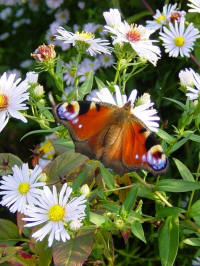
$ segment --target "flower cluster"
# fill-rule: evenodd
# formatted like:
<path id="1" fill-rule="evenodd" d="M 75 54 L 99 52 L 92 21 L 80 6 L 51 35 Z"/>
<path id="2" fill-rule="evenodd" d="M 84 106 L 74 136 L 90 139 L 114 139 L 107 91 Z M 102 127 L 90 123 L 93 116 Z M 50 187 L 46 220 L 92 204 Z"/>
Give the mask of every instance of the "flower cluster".
<path id="1" fill-rule="evenodd" d="M 86 201 L 84 195 L 77 197 L 70 198 L 73 189 L 64 184 L 61 189 L 59 195 L 58 194 L 55 186 L 53 186 L 53 192 L 46 186 L 45 182 L 41 182 L 42 176 L 42 168 L 37 164 L 33 170 L 28 169 L 28 164 L 23 164 L 20 168 L 16 164 L 12 169 L 14 175 L 3 176 L 0 182 L 0 195 L 3 196 L 0 204 L 9 208 L 10 212 L 19 212 L 27 216 L 23 220 L 27 222 L 24 226 L 31 227 L 43 224 L 45 225 L 31 236 L 37 240 L 42 241 L 45 236 L 49 234 L 48 243 L 50 247 L 54 240 L 66 242 L 65 241 L 70 239 L 70 236 L 65 227 L 68 223 L 69 230 L 78 230 L 82 225 L 82 221 L 85 216 Z"/>

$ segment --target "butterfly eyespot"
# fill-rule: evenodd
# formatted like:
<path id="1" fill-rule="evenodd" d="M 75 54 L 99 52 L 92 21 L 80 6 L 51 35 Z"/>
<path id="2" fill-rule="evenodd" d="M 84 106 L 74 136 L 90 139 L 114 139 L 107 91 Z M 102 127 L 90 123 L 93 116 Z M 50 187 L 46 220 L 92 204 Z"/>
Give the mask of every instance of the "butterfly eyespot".
<path id="1" fill-rule="evenodd" d="M 147 157 L 147 161 L 150 167 L 152 167 L 153 170 L 158 171 L 162 170 L 162 169 L 166 168 L 167 164 L 167 159 L 165 155 L 161 152 L 157 151 L 157 152 L 152 153 L 151 149 L 149 152 L 148 150 Z M 159 154 L 160 156 L 157 155 Z"/>

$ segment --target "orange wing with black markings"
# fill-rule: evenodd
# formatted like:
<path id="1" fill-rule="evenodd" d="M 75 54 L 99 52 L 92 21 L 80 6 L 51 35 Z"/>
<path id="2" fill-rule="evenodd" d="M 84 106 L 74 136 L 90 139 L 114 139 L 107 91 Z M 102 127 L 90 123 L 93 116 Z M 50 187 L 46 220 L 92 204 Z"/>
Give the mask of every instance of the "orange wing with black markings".
<path id="1" fill-rule="evenodd" d="M 161 146 L 157 140 L 144 124 L 131 114 L 129 106 L 127 104 L 122 108 L 105 103 L 98 103 L 87 101 L 75 101 L 68 103 L 64 103 L 57 105 L 54 109 L 54 115 L 57 121 L 67 127 L 74 142 L 76 151 L 85 154 L 90 158 L 100 160 L 107 167 L 111 168 L 120 174 L 122 174 L 139 169 L 144 169 L 156 175 L 166 172 L 168 164 L 168 161 Z"/>

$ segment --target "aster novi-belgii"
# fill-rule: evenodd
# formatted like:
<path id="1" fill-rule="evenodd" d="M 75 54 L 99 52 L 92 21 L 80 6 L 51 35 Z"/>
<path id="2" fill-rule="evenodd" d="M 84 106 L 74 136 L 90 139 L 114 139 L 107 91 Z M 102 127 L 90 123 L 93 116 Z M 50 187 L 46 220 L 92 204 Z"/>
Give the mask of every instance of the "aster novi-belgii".
<path id="1" fill-rule="evenodd" d="M 175 22 L 175 24 L 169 23 L 169 29 L 166 27 L 163 28 L 163 32 L 160 32 L 160 38 L 163 42 L 163 46 L 165 47 L 165 52 L 170 54 L 168 56 L 175 57 L 179 56 L 184 57 L 184 56 L 189 57 L 190 53 L 193 49 L 194 43 L 196 39 L 200 37 L 199 30 L 193 26 L 193 23 L 190 23 L 185 29 L 185 25 L 183 21 L 179 22 L 181 23 Z"/>
<path id="2" fill-rule="evenodd" d="M 191 8 L 187 11 L 190 12 L 195 12 L 200 13 L 200 0 L 187 0 L 191 3 L 186 4 Z"/>
<path id="3" fill-rule="evenodd" d="M 106 40 L 104 40 L 99 38 L 95 38 L 94 34 L 87 32 L 79 32 L 73 33 L 66 30 L 62 27 L 57 28 L 57 32 L 60 34 L 55 36 L 57 40 L 61 40 L 65 43 L 71 44 L 76 47 L 77 47 L 77 45 L 82 43 L 85 47 L 85 50 L 92 56 L 96 56 L 94 55 L 104 53 L 106 54 L 110 54 L 109 47 L 108 48 L 109 42 Z"/>
<path id="4" fill-rule="evenodd" d="M 156 65 L 157 61 L 160 57 L 161 51 L 160 53 L 160 48 L 152 44 L 157 41 L 153 40 L 150 40 L 149 37 L 153 32 L 153 31 L 140 25 L 133 25 L 135 24 L 130 25 L 125 21 L 121 23 L 120 23 L 117 29 L 113 29 L 113 28 L 109 26 L 105 26 L 106 30 L 113 34 L 112 36 L 113 40 L 113 44 L 120 43 L 129 43 L 134 51 L 135 51 L 140 58 L 144 58 L 150 62 L 154 65 Z"/>
<path id="5" fill-rule="evenodd" d="M 48 245 L 51 246 L 54 240 L 61 241 L 65 242 L 65 241 L 70 239 L 70 235 L 66 230 L 64 226 L 67 223 L 78 220 L 81 222 L 85 215 L 86 202 L 84 194 L 79 197 L 75 197 L 70 200 L 69 199 L 72 192 L 72 188 L 68 187 L 66 183 L 62 187 L 62 188 L 58 196 L 58 194 L 55 186 L 53 186 L 53 191 L 51 191 L 49 187 L 45 186 L 38 200 L 37 206 L 27 206 L 26 215 L 29 216 L 23 219 L 28 222 L 25 226 L 30 227 L 36 226 L 44 223 L 45 225 L 40 229 L 33 233 L 32 237 L 33 237 L 37 240 L 42 241 L 45 236 L 49 234 L 48 241 Z"/>
<path id="6" fill-rule="evenodd" d="M 115 90 L 115 94 L 114 97 L 111 93 L 108 88 L 103 88 L 100 90 L 94 90 L 88 95 L 86 99 L 92 101 L 109 103 L 117 106 L 122 107 L 126 104 L 124 103 L 130 102 L 132 106 L 131 109 L 131 113 L 139 119 L 152 131 L 157 132 L 158 130 L 159 125 L 157 121 L 161 120 L 160 119 L 157 115 L 157 110 L 156 110 L 152 108 L 154 104 L 155 103 L 151 102 L 149 94 L 145 94 L 139 99 L 141 104 L 137 105 L 135 103 L 136 101 L 137 91 L 136 89 L 132 90 L 132 91 L 129 97 L 127 99 L 127 95 L 121 94 L 119 87 L 116 85 L 114 86 Z"/>
<path id="7" fill-rule="evenodd" d="M 181 86 L 185 86 L 183 87 L 189 86 L 194 84 L 194 72 L 191 68 L 189 69 L 186 68 L 186 69 L 180 71 L 179 73 L 179 77 Z"/>
<path id="8" fill-rule="evenodd" d="M 189 84 L 186 86 L 187 90 L 186 96 L 190 99 L 188 100 L 195 100 L 199 98 L 200 92 L 200 75 L 193 70 L 191 68 L 190 71 L 193 76 L 193 82 L 190 84 Z"/>
<path id="9" fill-rule="evenodd" d="M 28 108 L 24 102 L 23 104 L 24 101 L 29 99 L 29 94 L 27 91 L 29 87 L 28 81 L 26 80 L 25 80 L 20 83 L 21 79 L 19 77 L 16 81 L 15 79 L 16 75 L 14 74 L 7 75 L 5 72 L 0 78 L 0 132 L 1 132 L 8 122 L 10 116 L 11 116 L 22 121 L 26 123 L 27 121 L 25 117 L 18 111 L 28 109 Z"/>
<path id="10" fill-rule="evenodd" d="M 4 206 L 8 207 L 11 212 L 19 212 L 24 213 L 26 208 L 26 204 L 34 205 L 37 201 L 36 197 L 40 190 L 37 188 L 45 185 L 45 182 L 37 182 L 41 176 L 42 170 L 40 166 L 36 165 L 32 171 L 28 169 L 28 164 L 22 164 L 21 168 L 16 165 L 12 168 L 13 172 L 13 175 L 3 176 L 0 182 L 0 195 L 3 196 L 0 204 Z"/>
<path id="11" fill-rule="evenodd" d="M 120 25 L 122 21 L 121 20 L 121 15 L 118 9 L 112 9 L 112 7 L 109 11 L 103 12 L 104 19 L 106 20 L 106 24 L 114 29 L 117 29 L 119 25 Z"/>

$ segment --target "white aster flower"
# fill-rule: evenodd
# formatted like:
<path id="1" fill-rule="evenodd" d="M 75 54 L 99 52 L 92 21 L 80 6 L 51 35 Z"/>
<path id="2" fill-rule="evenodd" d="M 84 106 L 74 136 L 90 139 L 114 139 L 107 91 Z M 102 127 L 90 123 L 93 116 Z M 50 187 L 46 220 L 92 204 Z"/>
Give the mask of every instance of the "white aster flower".
<path id="1" fill-rule="evenodd" d="M 36 204 L 37 200 L 36 198 L 40 190 L 38 187 L 44 186 L 46 184 L 43 182 L 38 182 L 42 172 L 42 169 L 38 165 L 31 171 L 29 170 L 28 165 L 24 163 L 20 168 L 16 165 L 12 168 L 13 172 L 13 175 L 3 176 L 0 182 L 0 195 L 3 196 L 0 204 L 9 208 L 9 210 L 13 213 L 17 211 L 25 214 L 26 204 L 32 205 Z"/>
<path id="2" fill-rule="evenodd" d="M 146 27 L 153 30 L 157 30 L 160 29 L 169 22 L 172 12 L 176 11 L 177 4 L 172 5 L 170 4 L 168 5 L 164 5 L 163 8 L 162 13 L 161 11 L 157 9 L 156 12 L 157 13 L 153 16 L 154 20 L 147 20 L 147 24 Z"/>
<path id="3" fill-rule="evenodd" d="M 193 49 L 194 43 L 196 39 L 200 37 L 198 29 L 194 27 L 192 23 L 190 23 L 185 29 L 185 25 L 183 21 L 179 22 L 178 24 L 175 20 L 175 24 L 169 23 L 169 29 L 166 27 L 162 28 L 164 32 L 160 32 L 160 38 L 163 42 L 163 46 L 165 47 L 165 52 L 170 54 L 168 56 L 175 57 L 179 56 L 184 57 L 184 56 L 189 57 L 190 53 Z"/>
<path id="4" fill-rule="evenodd" d="M 99 54 L 98 59 L 100 63 L 100 66 L 104 67 L 105 68 L 106 68 L 113 65 L 115 61 L 113 56 L 111 55 L 100 55 Z"/>
<path id="5" fill-rule="evenodd" d="M 59 7 L 63 2 L 65 0 L 46 0 L 46 5 L 50 8 L 55 9 Z"/>
<path id="6" fill-rule="evenodd" d="M 85 7 L 85 2 L 81 1 L 79 1 L 77 5 L 80 9 L 84 9 Z"/>
<path id="7" fill-rule="evenodd" d="M 187 11 L 190 12 L 195 12 L 200 13 L 200 0 L 187 0 L 191 3 L 186 4 L 191 8 Z"/>
<path id="8" fill-rule="evenodd" d="M 26 79 L 24 79 L 28 82 L 33 83 L 37 83 L 38 82 L 38 78 L 39 74 L 37 72 L 31 71 L 29 72 L 27 72 L 26 75 Z"/>
<path id="9" fill-rule="evenodd" d="M 122 107 L 128 102 L 130 102 L 131 106 L 131 113 L 144 123 L 149 129 L 151 131 L 157 132 L 158 130 L 159 125 L 157 121 L 161 120 L 160 119 L 157 115 L 157 110 L 153 109 L 153 107 L 154 103 L 150 101 L 150 96 L 148 97 L 144 96 L 140 98 L 140 103 L 142 104 L 135 106 L 134 104 L 136 101 L 137 91 L 136 89 L 132 90 L 132 91 L 129 97 L 127 99 L 127 95 L 121 94 L 119 87 L 116 85 L 114 86 L 115 90 L 115 95 L 113 96 L 109 90 L 108 88 L 103 88 L 100 90 L 94 90 L 88 95 L 86 99 L 90 101 L 103 102 L 108 103 Z"/>
<path id="10" fill-rule="evenodd" d="M 84 32 L 95 33 L 95 32 L 97 29 L 98 25 L 92 22 L 90 22 L 88 23 L 83 25 L 83 30 Z"/>
<path id="11" fill-rule="evenodd" d="M 121 23 L 121 15 L 118 9 L 112 9 L 112 7 L 109 11 L 103 12 L 103 15 L 107 25 L 108 26 L 112 27 L 114 29 L 118 29 L 118 27 Z"/>
<path id="12" fill-rule="evenodd" d="M 200 92 L 200 75 L 191 69 L 190 70 L 190 71 L 193 76 L 193 80 L 192 84 L 189 84 L 186 86 L 187 90 L 186 96 L 190 99 L 188 100 L 195 100 L 199 98 Z"/>
<path id="13" fill-rule="evenodd" d="M 30 9 L 34 11 L 38 11 L 39 9 L 39 4 L 40 4 L 39 0 L 29 0 L 28 2 Z"/>
<path id="14" fill-rule="evenodd" d="M 10 35 L 10 33 L 6 32 L 5 32 L 1 34 L 0 37 L 0 41 L 3 41 L 7 39 Z"/>
<path id="15" fill-rule="evenodd" d="M 72 188 L 69 187 L 68 188 L 66 182 L 62 187 L 62 188 L 58 196 L 58 194 L 55 186 L 53 186 L 53 193 L 49 187 L 45 186 L 38 200 L 37 206 L 27 206 L 26 214 L 28 217 L 23 219 L 28 222 L 25 226 L 30 227 L 36 226 L 44 223 L 45 225 L 40 229 L 33 233 L 32 237 L 33 237 L 38 241 L 42 241 L 45 236 L 49 234 L 48 241 L 48 245 L 51 246 L 54 240 L 65 242 L 65 241 L 70 239 L 70 234 L 65 230 L 64 224 L 77 220 L 77 219 L 81 221 L 85 216 L 86 201 L 84 195 L 79 196 L 81 197 L 76 197 L 69 200 L 70 195 L 72 192 Z"/>
<path id="16" fill-rule="evenodd" d="M 8 122 L 10 116 L 14 117 L 14 118 L 22 120 L 23 122 L 27 122 L 26 118 L 18 111 L 28 109 L 28 108 L 24 102 L 23 104 L 24 101 L 29 99 L 29 94 L 26 90 L 30 87 L 29 86 L 28 82 L 25 80 L 20 83 L 21 79 L 19 79 L 15 80 L 15 74 L 10 74 L 8 77 L 6 73 L 5 73 L 1 76 L 0 81 L 0 132 L 1 132 Z"/>
<path id="17" fill-rule="evenodd" d="M 77 46 L 75 45 L 82 43 L 85 45 L 86 45 L 86 51 L 92 56 L 94 56 L 101 53 L 110 54 L 110 52 L 108 48 L 109 42 L 106 40 L 101 39 L 99 38 L 95 38 L 94 34 L 87 32 L 79 32 L 73 33 L 66 30 L 62 27 L 57 28 L 57 32 L 60 34 L 55 36 L 57 40 L 61 40 L 65 43 L 72 44 L 73 46 Z"/>
<path id="18" fill-rule="evenodd" d="M 185 86 L 183 87 L 189 86 L 194 84 L 194 72 L 191 68 L 189 69 L 186 68 L 185 70 L 181 70 L 179 73 L 179 77 L 181 86 Z"/>
<path id="19" fill-rule="evenodd" d="M 68 9 L 63 9 L 65 10 L 60 10 L 55 13 L 55 17 L 57 22 L 61 24 L 65 23 L 65 24 L 69 21 L 70 15 Z"/>
<path id="20" fill-rule="evenodd" d="M 63 79 L 66 81 L 66 85 L 69 85 L 74 83 L 75 71 L 75 61 L 72 60 L 65 64 L 64 75 Z M 79 65 L 77 70 L 78 71 L 79 69 Z"/>
<path id="21" fill-rule="evenodd" d="M 96 59 L 93 61 L 87 58 L 85 58 L 81 63 L 79 66 L 79 68 L 77 72 L 78 77 L 79 75 L 81 76 L 79 80 L 81 82 L 82 82 L 87 78 L 90 71 L 93 71 L 94 74 L 96 70 L 100 67 L 100 63 L 98 59 Z"/>
<path id="22" fill-rule="evenodd" d="M 150 62 L 154 65 L 156 65 L 157 61 L 160 57 L 161 51 L 160 53 L 160 48 L 152 44 L 157 41 L 153 40 L 150 40 L 149 37 L 153 32 L 153 31 L 140 25 L 133 25 L 135 24 L 129 25 L 126 21 L 124 22 L 119 25 L 117 30 L 112 28 L 113 27 L 105 26 L 105 28 L 110 32 L 115 35 L 111 37 L 114 39 L 113 44 L 119 43 L 123 43 L 125 42 L 130 44 L 133 49 L 137 54 L 139 57 L 144 58 Z"/>
<path id="23" fill-rule="evenodd" d="M 0 12 L 0 19 L 5 20 L 11 15 L 12 11 L 13 10 L 9 7 L 8 7 L 4 9 Z"/>

